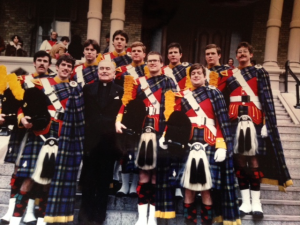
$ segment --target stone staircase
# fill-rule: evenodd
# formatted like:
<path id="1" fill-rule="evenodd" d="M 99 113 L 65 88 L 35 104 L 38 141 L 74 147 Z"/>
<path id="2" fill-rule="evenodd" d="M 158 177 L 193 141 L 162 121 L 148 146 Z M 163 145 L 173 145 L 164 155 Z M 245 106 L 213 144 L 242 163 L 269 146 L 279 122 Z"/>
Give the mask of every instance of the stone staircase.
<path id="1" fill-rule="evenodd" d="M 292 122 L 283 106 L 278 99 L 274 99 L 279 132 L 284 150 L 286 162 L 290 172 L 294 185 L 287 188 L 287 193 L 279 192 L 277 187 L 269 185 L 262 185 L 261 192 L 261 200 L 263 205 L 264 215 L 263 220 L 253 220 L 252 216 L 245 216 L 242 220 L 242 224 L 249 225 L 300 225 L 300 125 L 294 125 Z M 137 199 L 128 197 L 120 198 L 113 196 L 109 196 L 109 201 L 106 221 L 104 225 L 133 225 L 137 220 Z M 2 217 L 6 212 L 9 199 L 9 182 L 13 169 L 13 165 L 9 164 L 0 165 L 0 217 Z M 158 220 L 158 225 L 179 225 L 183 224 L 183 205 L 182 200 L 177 203 L 177 216 L 175 219 L 167 220 Z M 76 224 L 81 198 L 81 194 L 79 191 L 77 194 L 75 210 L 75 222 L 69 224 Z M 197 200 L 200 204 L 200 199 Z M 199 216 L 197 221 L 200 221 Z"/>

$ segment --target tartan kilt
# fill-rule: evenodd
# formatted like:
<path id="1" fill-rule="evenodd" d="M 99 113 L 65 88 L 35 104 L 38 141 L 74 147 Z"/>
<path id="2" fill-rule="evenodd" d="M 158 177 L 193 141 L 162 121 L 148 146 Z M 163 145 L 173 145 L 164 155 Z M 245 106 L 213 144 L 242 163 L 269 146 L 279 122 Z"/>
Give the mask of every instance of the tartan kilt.
<path id="1" fill-rule="evenodd" d="M 170 182 L 169 181 L 169 174 L 171 163 L 171 159 L 167 151 L 162 149 L 158 147 L 157 157 L 156 178 L 156 188 L 155 201 L 156 213 L 156 217 L 168 219 L 176 217 L 175 216 L 175 188 L 171 186 Z M 174 213 L 174 217 L 168 215 L 173 215 Z"/>
<path id="2" fill-rule="evenodd" d="M 216 163 L 214 159 L 214 155 L 216 150 L 215 147 L 215 146 L 208 145 L 205 149 L 205 150 L 209 164 L 210 164 L 210 170 L 212 181 L 212 188 L 220 190 L 221 188 L 221 168 L 220 163 Z M 203 144 L 207 144 L 206 143 L 204 140 L 204 129 L 200 129 L 195 127 L 194 130 L 192 139 L 190 141 L 191 145 L 192 144 L 196 142 L 199 142 Z"/>
<path id="3" fill-rule="evenodd" d="M 123 155 L 120 163 L 122 167 L 122 173 L 138 173 L 139 170 L 137 166 L 136 168 L 135 162 L 137 151 L 139 140 L 140 136 L 133 136 L 125 134 L 120 134 L 122 135 L 118 135 L 118 144 L 121 150 Z"/>
<path id="4" fill-rule="evenodd" d="M 16 176 L 19 177 L 24 177 L 26 178 L 31 177 L 35 169 L 35 167 L 39 153 L 44 143 L 44 142 L 40 136 L 36 136 L 33 132 L 30 132 L 28 136 L 27 142 L 24 149 L 23 153 L 21 157 L 19 167 Z M 46 138 L 46 139 L 50 137 L 58 137 L 59 125 L 59 123 L 51 120 L 51 123 L 49 132 L 43 136 Z"/>
<path id="5" fill-rule="evenodd" d="M 12 130 L 8 145 L 8 150 L 5 157 L 4 161 L 7 162 L 11 163 L 15 163 L 16 160 L 19 152 L 19 148 L 23 138 L 26 132 L 26 129 L 18 128 L 18 126 L 16 125 L 14 125 L 13 130 Z"/>

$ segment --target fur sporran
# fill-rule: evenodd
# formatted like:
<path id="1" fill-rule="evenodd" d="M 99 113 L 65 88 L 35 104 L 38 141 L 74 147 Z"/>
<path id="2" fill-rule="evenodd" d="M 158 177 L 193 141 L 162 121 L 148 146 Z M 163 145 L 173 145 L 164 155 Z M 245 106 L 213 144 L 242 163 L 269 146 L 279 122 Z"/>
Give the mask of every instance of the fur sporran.
<path id="1" fill-rule="evenodd" d="M 153 128 L 151 127 L 145 127 L 144 132 L 141 136 L 138 148 L 138 151 L 135 163 L 137 167 L 143 170 L 150 170 L 155 168 L 156 166 L 157 152 L 157 147 L 156 134 Z"/>
<path id="2" fill-rule="evenodd" d="M 57 139 L 53 138 L 48 138 L 45 142 L 40 151 L 36 164 L 34 172 L 31 178 L 36 182 L 43 185 L 48 184 L 50 183 L 55 171 L 55 160 L 57 155 L 58 147 L 58 143 Z"/>
<path id="3" fill-rule="evenodd" d="M 183 187 L 194 191 L 203 191 L 211 189 L 212 185 L 212 181 L 210 171 L 210 166 L 205 152 L 205 148 L 208 144 L 204 145 L 198 142 L 196 142 L 191 146 L 189 154 L 183 174 L 181 181 Z"/>

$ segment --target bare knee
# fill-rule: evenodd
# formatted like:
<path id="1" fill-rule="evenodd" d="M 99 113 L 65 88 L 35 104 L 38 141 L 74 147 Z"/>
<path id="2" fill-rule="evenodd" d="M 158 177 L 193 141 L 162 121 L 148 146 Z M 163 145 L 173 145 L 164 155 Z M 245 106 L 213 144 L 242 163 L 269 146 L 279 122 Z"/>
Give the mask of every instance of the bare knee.
<path id="1" fill-rule="evenodd" d="M 24 180 L 22 185 L 20 189 L 21 191 L 25 192 L 29 192 L 33 186 L 34 182 L 32 179 L 28 178 Z"/>

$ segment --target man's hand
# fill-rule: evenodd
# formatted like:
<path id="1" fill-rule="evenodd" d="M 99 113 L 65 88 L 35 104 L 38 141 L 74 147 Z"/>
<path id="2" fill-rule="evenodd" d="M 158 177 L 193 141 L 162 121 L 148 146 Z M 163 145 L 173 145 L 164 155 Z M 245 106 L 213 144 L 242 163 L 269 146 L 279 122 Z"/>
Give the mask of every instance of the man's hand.
<path id="1" fill-rule="evenodd" d="M 5 120 L 5 117 L 4 119 L 5 115 L 6 114 L 0 114 L 0 125 L 4 124 Z"/>
<path id="2" fill-rule="evenodd" d="M 123 125 L 120 121 L 118 121 L 115 123 L 116 133 L 123 133 L 122 128 L 125 129 L 127 129 L 127 127 Z"/>
<path id="3" fill-rule="evenodd" d="M 168 145 L 164 144 L 165 140 L 165 138 L 163 135 L 159 140 L 159 145 L 162 149 L 166 150 L 168 147 Z"/>
<path id="4" fill-rule="evenodd" d="M 215 151 L 214 160 L 217 162 L 221 162 L 225 160 L 226 156 L 226 152 L 227 150 L 222 148 L 218 148 L 216 152 Z"/>
<path id="5" fill-rule="evenodd" d="M 266 125 L 263 125 L 262 129 L 261 130 L 261 134 L 262 138 L 264 138 L 268 137 L 268 135 Z"/>
<path id="6" fill-rule="evenodd" d="M 32 128 L 33 124 L 28 122 L 29 121 L 27 120 L 32 118 L 28 116 L 26 116 L 22 118 L 21 121 L 21 122 L 26 129 L 28 129 Z"/>

